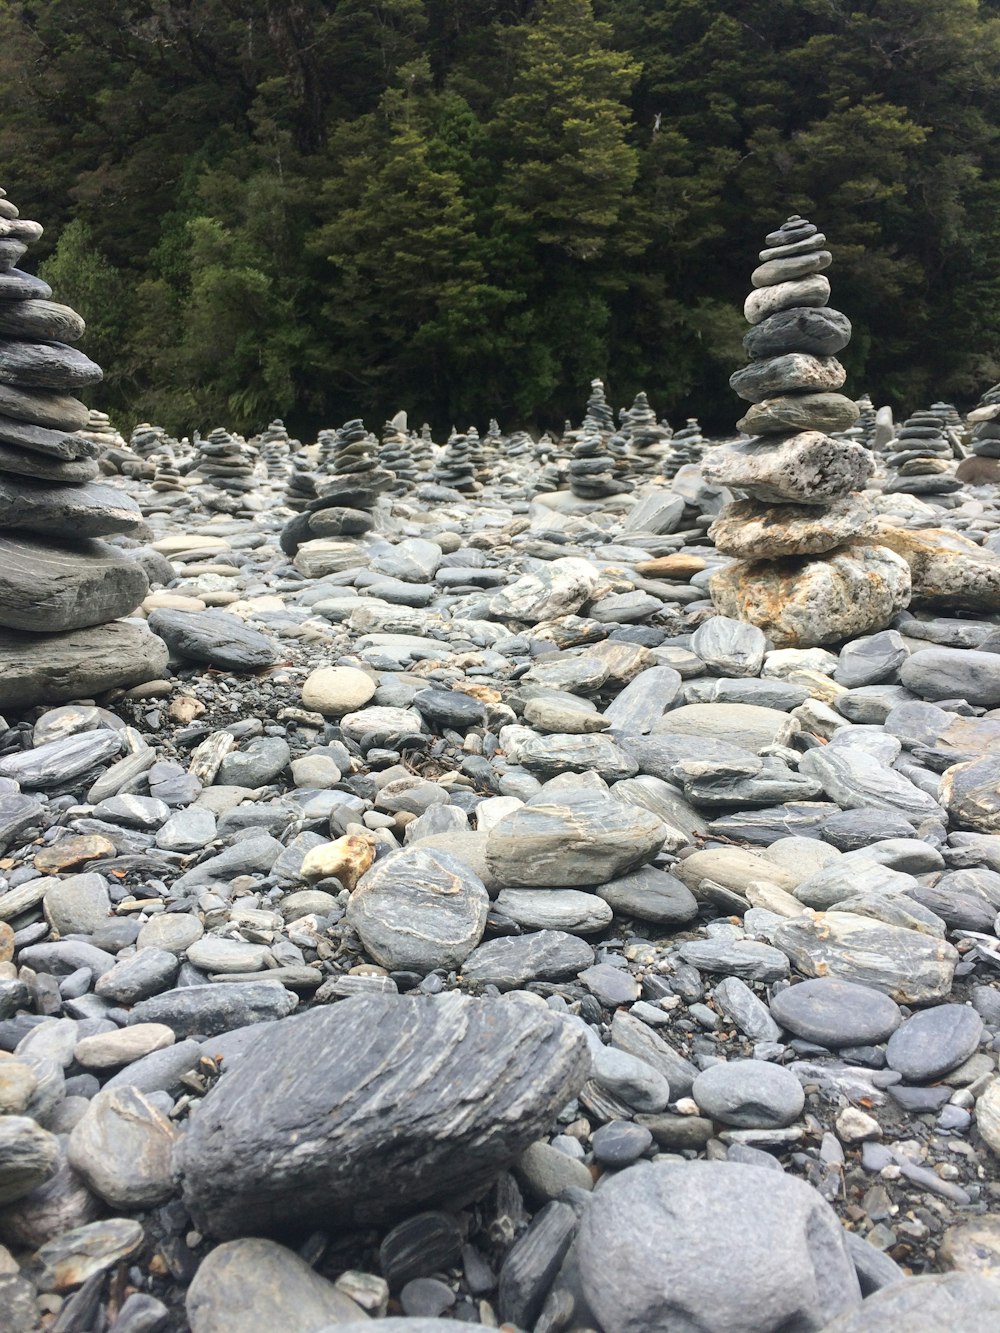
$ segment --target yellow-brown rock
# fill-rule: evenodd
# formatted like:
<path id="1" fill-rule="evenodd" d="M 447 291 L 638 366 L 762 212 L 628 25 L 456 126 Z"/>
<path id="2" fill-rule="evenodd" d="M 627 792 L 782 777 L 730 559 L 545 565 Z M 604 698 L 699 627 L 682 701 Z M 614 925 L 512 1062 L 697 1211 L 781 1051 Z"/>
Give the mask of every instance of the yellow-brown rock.
<path id="1" fill-rule="evenodd" d="M 35 856 L 33 862 L 35 868 L 44 875 L 53 875 L 73 869 L 91 860 L 116 856 L 115 845 L 107 838 L 101 835 L 80 835 L 62 839 L 48 847 L 41 849 Z"/>
<path id="2" fill-rule="evenodd" d="M 733 565 L 717 573 L 710 581 L 711 598 L 720 614 L 755 623 L 779 647 L 809 647 L 846 640 L 887 627 L 894 615 L 908 604 L 910 593 L 910 573 L 906 561 L 883 545 L 851 544 L 824 557 L 804 557 Z"/>
<path id="3" fill-rule="evenodd" d="M 300 872 L 304 880 L 315 881 L 331 877 L 336 877 L 347 890 L 352 891 L 360 878 L 373 864 L 375 853 L 373 840 L 361 834 L 350 834 L 310 850 L 302 862 Z"/>
<path id="4" fill-rule="evenodd" d="M 938 605 L 953 609 L 995 611 L 1000 605 L 1000 556 L 985 550 L 959 533 L 941 529 L 901 529 L 881 524 L 877 540 L 905 559 L 911 570 L 912 599 L 915 604 Z"/>
<path id="5" fill-rule="evenodd" d="M 637 563 L 636 572 L 647 578 L 661 578 L 673 580 L 686 580 L 706 567 L 706 561 L 699 556 L 681 553 L 675 553 Z"/>

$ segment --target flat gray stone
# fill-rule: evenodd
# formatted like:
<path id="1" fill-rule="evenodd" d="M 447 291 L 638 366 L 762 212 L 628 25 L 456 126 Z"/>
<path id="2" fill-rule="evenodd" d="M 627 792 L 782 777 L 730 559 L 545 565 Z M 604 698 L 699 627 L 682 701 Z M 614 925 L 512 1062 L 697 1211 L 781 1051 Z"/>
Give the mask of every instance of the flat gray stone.
<path id="1" fill-rule="evenodd" d="M 877 1045 L 892 1035 L 903 1019 L 896 1002 L 881 991 L 833 977 L 819 977 L 786 988 L 776 993 L 770 1001 L 770 1012 L 780 1025 L 796 1036 L 831 1049 Z"/>
<path id="2" fill-rule="evenodd" d="M 266 1239 L 248 1238 L 227 1242 L 212 1249 L 202 1261 L 186 1293 L 185 1309 L 192 1333 L 254 1333 L 263 1328 L 281 1329 L 282 1333 L 316 1333 L 330 1326 L 367 1328 L 370 1323 L 359 1306 L 330 1281 L 320 1275 L 293 1251 Z M 412 1321 L 401 1320 L 407 1327 Z"/>
<path id="3" fill-rule="evenodd" d="M 984 1030 L 982 1017 L 973 1007 L 959 1004 L 945 1004 L 916 1013 L 904 1023 L 890 1036 L 886 1056 L 888 1066 L 902 1074 L 907 1081 L 913 1083 L 931 1082 L 950 1072 L 966 1061 L 977 1049 Z"/>

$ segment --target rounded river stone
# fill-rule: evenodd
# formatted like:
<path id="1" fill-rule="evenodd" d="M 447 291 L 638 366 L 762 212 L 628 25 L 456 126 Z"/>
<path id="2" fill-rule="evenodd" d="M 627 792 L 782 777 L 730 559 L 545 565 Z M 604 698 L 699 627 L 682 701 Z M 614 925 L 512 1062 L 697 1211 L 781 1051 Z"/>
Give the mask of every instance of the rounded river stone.
<path id="1" fill-rule="evenodd" d="M 902 1017 L 899 1007 L 888 995 L 869 987 L 832 977 L 824 977 L 802 982 L 778 992 L 771 999 L 770 1012 L 780 1025 L 796 1036 L 831 1049 L 878 1044 L 888 1038 L 900 1025 Z"/>

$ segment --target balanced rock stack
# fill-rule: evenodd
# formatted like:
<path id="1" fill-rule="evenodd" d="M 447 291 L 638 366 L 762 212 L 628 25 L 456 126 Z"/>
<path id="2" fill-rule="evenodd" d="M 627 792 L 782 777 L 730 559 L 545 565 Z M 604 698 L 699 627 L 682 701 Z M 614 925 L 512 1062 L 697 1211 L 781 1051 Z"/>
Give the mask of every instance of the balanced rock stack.
<path id="1" fill-rule="evenodd" d="M 95 409 L 90 409 L 85 426 L 77 433 L 96 444 L 103 450 L 114 449 L 123 450 L 128 447 L 124 438 L 112 424 L 109 415 Z"/>
<path id="2" fill-rule="evenodd" d="M 634 452 L 632 463 L 636 470 L 651 473 L 658 470 L 659 459 L 665 452 L 672 438 L 672 431 L 659 423 L 645 393 L 640 391 L 636 396 L 631 407 L 622 410 L 619 416 L 619 429 Z"/>
<path id="3" fill-rule="evenodd" d="M 317 496 L 316 487 L 316 473 L 312 462 L 303 450 L 291 458 L 291 467 L 286 484 L 284 498 L 285 506 L 297 512 L 301 511 Z"/>
<path id="4" fill-rule="evenodd" d="M 859 413 L 858 418 L 853 429 L 858 432 L 857 440 L 867 448 L 872 449 L 874 445 L 877 420 L 877 413 L 872 399 L 869 394 L 865 394 L 855 402 Z"/>
<path id="5" fill-rule="evenodd" d="M 331 572 L 344 548 L 335 539 L 362 535 L 374 526 L 371 513 L 380 495 L 392 489 L 396 481 L 395 474 L 381 466 L 376 455 L 379 443 L 365 428 L 362 419 L 353 419 L 340 427 L 326 447 L 327 471 L 322 470 L 313 477 L 316 493 L 314 498 L 303 500 L 304 509 L 285 525 L 280 540 L 283 551 L 295 557 L 304 544 L 311 543 L 313 547 L 303 555 L 298 567 L 310 577 L 322 576 L 316 571 Z"/>
<path id="6" fill-rule="evenodd" d="M 200 497 L 206 508 L 230 514 L 253 513 L 264 507 L 260 497 L 254 494 L 259 484 L 254 474 L 258 457 L 256 452 L 241 436 L 233 434 L 222 428 L 214 428 L 208 437 L 197 441 L 197 472 L 210 486 Z"/>
<path id="7" fill-rule="evenodd" d="M 476 479 L 477 464 L 472 455 L 472 446 L 468 435 L 456 432 L 454 428 L 431 475 L 434 482 L 441 486 L 446 487 L 463 494 L 470 494 L 479 490 L 479 484 Z"/>
<path id="8" fill-rule="evenodd" d="M 616 477 L 618 460 L 610 447 L 610 438 L 595 432 L 586 434 L 574 444 L 569 469 L 569 485 L 574 495 L 584 500 L 597 500 L 628 491 L 631 487 Z"/>
<path id="9" fill-rule="evenodd" d="M 962 486 L 954 471 L 955 447 L 946 427 L 947 404 L 944 412 L 931 409 L 915 413 L 905 420 L 887 451 L 886 464 L 892 471 L 884 486 L 885 492 L 929 496 L 941 496 L 959 490 Z"/>
<path id="10" fill-rule="evenodd" d="M 101 368 L 70 344 L 83 336 L 85 323 L 71 308 L 52 302 L 49 285 L 14 266 L 43 228 L 23 218 L 0 190 L 0 629 L 0 708 L 56 702 L 154 678 L 166 664 L 165 645 L 140 626 L 115 623 L 135 609 L 149 590 L 142 564 L 99 538 L 118 534 L 133 537 L 145 531 L 137 502 L 117 489 L 97 482 L 99 445 L 75 432 L 88 425 L 89 411 L 74 393 L 101 380 Z"/>
<path id="11" fill-rule="evenodd" d="M 420 472 L 415 461 L 410 436 L 407 429 L 407 412 L 401 411 L 384 424 L 382 437 L 381 458 L 383 465 L 395 474 L 397 480 L 393 489 L 398 494 L 402 494 L 413 488 L 420 478 Z"/>
<path id="12" fill-rule="evenodd" d="M 276 418 L 250 443 L 258 450 L 268 480 L 286 480 L 291 472 L 291 454 L 300 447 L 299 442 L 291 439 L 282 420 Z"/>
<path id="13" fill-rule="evenodd" d="M 983 394 L 976 408 L 968 414 L 967 423 L 971 428 L 970 445 L 973 455 L 965 459 L 958 466 L 956 474 L 960 482 L 976 486 L 1000 484 L 1000 384 L 996 384 Z"/>
<path id="14" fill-rule="evenodd" d="M 719 550 L 740 560 L 712 576 L 711 597 L 720 613 L 756 624 L 780 647 L 807 647 L 842 640 L 885 627 L 910 598 L 910 576 L 905 560 L 868 539 L 876 527 L 872 506 L 859 493 L 873 470 L 873 456 L 859 443 L 831 438 L 827 432 L 849 429 L 859 416 L 857 405 L 839 391 L 847 376 L 836 355 L 851 339 L 848 317 L 826 305 L 831 285 L 822 272 L 832 261 L 823 236 L 810 222 L 796 216 L 768 236 L 743 312 L 752 326 L 743 341 L 752 363 L 731 377 L 731 386 L 752 405 L 738 425 L 751 437 L 709 451 L 702 463 L 705 480 L 746 496 L 726 505 L 709 530 Z"/>
<path id="15" fill-rule="evenodd" d="M 669 452 L 664 459 L 662 475 L 668 478 L 674 477 L 684 465 L 700 462 L 703 455 L 705 442 L 698 419 L 693 417 L 687 419 L 685 426 L 673 434 Z"/>

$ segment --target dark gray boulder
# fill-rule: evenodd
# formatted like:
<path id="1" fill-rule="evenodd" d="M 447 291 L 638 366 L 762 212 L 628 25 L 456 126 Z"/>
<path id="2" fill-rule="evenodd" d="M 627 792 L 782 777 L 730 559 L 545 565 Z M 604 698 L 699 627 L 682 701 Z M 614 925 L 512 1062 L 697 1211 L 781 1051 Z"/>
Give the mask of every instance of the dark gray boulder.
<path id="1" fill-rule="evenodd" d="M 471 1194 L 500 1172 L 547 1129 L 558 1110 L 579 1090 L 590 1070 L 590 1056 L 583 1032 L 560 1016 L 517 1003 L 478 1000 L 452 993 L 435 997 L 367 995 L 290 1018 L 265 1033 L 250 1053 L 210 1091 L 193 1115 L 177 1157 L 186 1203 L 201 1230 L 221 1238 L 274 1231 L 290 1225 L 339 1229 L 366 1225 L 430 1202 Z"/>

